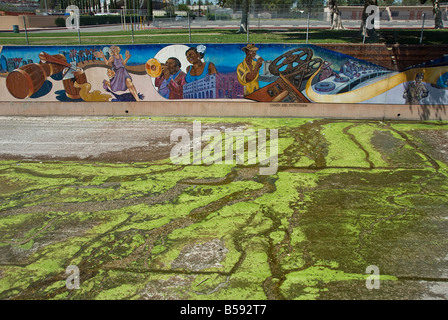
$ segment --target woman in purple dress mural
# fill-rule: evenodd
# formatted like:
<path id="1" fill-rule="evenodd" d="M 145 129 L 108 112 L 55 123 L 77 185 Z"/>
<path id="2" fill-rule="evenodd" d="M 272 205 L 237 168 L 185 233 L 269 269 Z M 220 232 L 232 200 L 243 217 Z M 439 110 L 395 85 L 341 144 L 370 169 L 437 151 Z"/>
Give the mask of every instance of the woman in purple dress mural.
<path id="1" fill-rule="evenodd" d="M 132 95 L 136 101 L 141 101 L 136 90 L 131 77 L 125 68 L 126 63 L 127 63 L 131 56 L 128 50 L 125 53 L 125 60 L 120 53 L 120 47 L 112 45 L 109 49 L 110 57 L 108 60 L 102 51 L 97 51 L 96 56 L 103 59 L 107 66 L 111 64 L 115 75 L 109 81 L 105 80 L 103 82 L 103 86 L 105 89 L 110 88 L 111 92 L 121 91 L 125 91 L 129 90 Z"/>

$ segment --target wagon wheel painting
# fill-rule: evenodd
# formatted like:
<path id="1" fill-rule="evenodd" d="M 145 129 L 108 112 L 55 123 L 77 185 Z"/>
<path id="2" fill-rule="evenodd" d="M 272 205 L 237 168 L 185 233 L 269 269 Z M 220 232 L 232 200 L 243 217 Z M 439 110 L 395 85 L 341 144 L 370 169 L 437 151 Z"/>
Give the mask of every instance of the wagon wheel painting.
<path id="1" fill-rule="evenodd" d="M 304 80 L 308 78 L 318 71 L 323 63 L 323 60 L 319 58 L 313 58 L 313 51 L 308 48 L 298 48 L 289 51 L 276 58 L 269 66 L 269 70 L 272 74 L 277 76 L 281 74 L 285 77 L 298 88 L 300 88 Z"/>

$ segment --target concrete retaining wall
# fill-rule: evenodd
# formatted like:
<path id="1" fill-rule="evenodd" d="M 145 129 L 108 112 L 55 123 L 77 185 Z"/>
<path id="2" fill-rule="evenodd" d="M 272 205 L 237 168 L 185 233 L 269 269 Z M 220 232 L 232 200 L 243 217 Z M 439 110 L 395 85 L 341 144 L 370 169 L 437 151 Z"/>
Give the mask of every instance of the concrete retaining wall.
<path id="1" fill-rule="evenodd" d="M 320 118 L 345 119 L 407 120 L 419 120 L 448 121 L 447 107 L 442 105 L 426 106 L 382 105 L 366 104 L 367 105 L 344 104 L 276 104 L 256 102 L 252 103 L 234 102 L 195 102 L 172 101 L 168 102 L 146 102 L 142 103 L 132 102 L 108 104 L 100 103 L 80 103 L 67 105 L 66 103 L 54 102 L 41 103 L 31 102 L 0 102 L 0 116 L 163 116 L 176 117 L 180 116 L 193 117 L 290 117 Z"/>
<path id="2" fill-rule="evenodd" d="M 161 45 L 35 46 L 5 46 L 0 53 L 0 115 L 94 115 L 207 116 L 306 117 L 445 120 L 448 101 L 448 46 L 393 46 L 377 45 L 369 46 L 337 45 L 225 44 Z M 259 64 L 250 56 L 252 51 L 262 57 Z M 203 66 L 200 72 L 192 73 L 190 69 Z M 163 65 L 168 65 L 167 73 L 162 73 Z M 255 69 L 251 79 L 248 74 Z"/>

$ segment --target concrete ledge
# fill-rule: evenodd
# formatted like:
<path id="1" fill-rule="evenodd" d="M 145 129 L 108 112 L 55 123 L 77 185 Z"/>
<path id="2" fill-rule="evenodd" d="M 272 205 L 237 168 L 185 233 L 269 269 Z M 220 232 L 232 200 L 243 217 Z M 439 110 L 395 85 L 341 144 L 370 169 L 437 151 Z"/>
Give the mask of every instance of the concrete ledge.
<path id="1" fill-rule="evenodd" d="M 0 102 L 0 116 L 177 116 L 200 117 L 293 117 L 347 119 L 373 119 L 396 120 L 431 120 L 448 121 L 447 105 L 394 105 L 372 104 L 313 104 L 291 103 L 293 104 L 223 101 L 168 101 L 166 102 L 121 102 L 105 103 L 101 102 L 93 103 L 81 102 L 73 103 L 51 102 Z"/>

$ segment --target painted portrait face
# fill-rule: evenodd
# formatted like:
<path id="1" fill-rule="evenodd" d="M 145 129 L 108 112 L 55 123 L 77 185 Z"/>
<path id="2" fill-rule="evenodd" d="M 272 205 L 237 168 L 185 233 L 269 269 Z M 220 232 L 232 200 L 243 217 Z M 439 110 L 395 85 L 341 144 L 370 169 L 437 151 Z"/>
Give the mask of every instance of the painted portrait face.
<path id="1" fill-rule="evenodd" d="M 246 50 L 246 56 L 253 60 L 257 54 L 257 51 L 255 50 Z"/>
<path id="2" fill-rule="evenodd" d="M 176 63 L 177 62 L 172 59 L 168 59 L 165 64 L 167 68 L 170 73 L 170 74 L 174 74 L 178 72 L 179 68 Z"/>
<path id="3" fill-rule="evenodd" d="M 111 55 L 118 54 L 120 52 L 120 48 L 116 46 L 112 45 L 109 50 L 109 52 Z"/>
<path id="4" fill-rule="evenodd" d="M 417 74 L 415 80 L 417 82 L 422 82 L 424 78 L 424 75 L 420 74 Z"/>
<path id="5" fill-rule="evenodd" d="M 189 50 L 186 54 L 187 61 L 192 64 L 200 60 L 200 55 L 195 51 L 197 50 Z"/>

